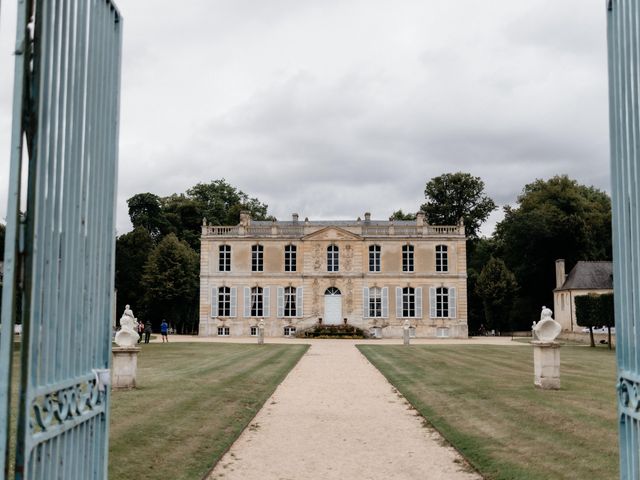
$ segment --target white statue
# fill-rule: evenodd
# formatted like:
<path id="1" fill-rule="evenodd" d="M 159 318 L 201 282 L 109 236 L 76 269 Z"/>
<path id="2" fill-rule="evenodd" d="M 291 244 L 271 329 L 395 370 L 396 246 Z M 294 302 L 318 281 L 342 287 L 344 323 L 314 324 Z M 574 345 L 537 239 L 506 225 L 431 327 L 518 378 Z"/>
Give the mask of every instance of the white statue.
<path id="1" fill-rule="evenodd" d="M 126 305 L 124 312 L 120 320 L 120 330 L 116 333 L 115 342 L 118 346 L 125 347 L 135 346 L 140 338 L 137 332 L 137 320 L 134 316 L 132 311 L 129 305 Z"/>
<path id="2" fill-rule="evenodd" d="M 533 324 L 532 330 L 535 340 L 536 336 L 538 340 L 542 342 L 549 343 L 553 342 L 561 332 L 561 325 L 556 321 L 552 317 L 553 312 L 544 305 L 541 312 L 540 321 Z"/>
<path id="3" fill-rule="evenodd" d="M 409 330 L 410 328 L 410 323 L 408 319 L 407 318 L 404 322 L 403 327 L 404 330 Z"/>

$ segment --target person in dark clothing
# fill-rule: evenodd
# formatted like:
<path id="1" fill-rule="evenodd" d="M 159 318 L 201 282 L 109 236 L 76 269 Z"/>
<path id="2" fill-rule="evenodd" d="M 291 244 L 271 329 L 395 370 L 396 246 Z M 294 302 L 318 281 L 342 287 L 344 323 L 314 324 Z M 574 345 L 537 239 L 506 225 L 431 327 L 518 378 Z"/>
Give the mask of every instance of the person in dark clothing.
<path id="1" fill-rule="evenodd" d="M 144 327 L 145 338 L 144 343 L 147 344 L 149 343 L 151 332 L 152 334 L 152 325 L 150 321 L 146 321 Z"/>
<path id="2" fill-rule="evenodd" d="M 140 343 L 143 337 L 144 329 L 144 325 L 142 321 L 138 321 L 137 324 L 137 332 L 139 335 L 138 342 L 136 343 Z"/>

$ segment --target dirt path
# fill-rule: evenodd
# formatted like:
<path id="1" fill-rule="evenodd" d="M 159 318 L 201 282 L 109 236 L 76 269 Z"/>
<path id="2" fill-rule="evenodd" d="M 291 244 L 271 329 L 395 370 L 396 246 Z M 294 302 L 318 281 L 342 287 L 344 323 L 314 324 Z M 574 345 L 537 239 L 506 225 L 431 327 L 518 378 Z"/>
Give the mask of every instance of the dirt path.
<path id="1" fill-rule="evenodd" d="M 313 343 L 309 350 L 214 469 L 209 479 L 275 480 L 342 479 L 408 479 L 433 480 L 481 479 L 478 475 L 469 471 L 461 457 L 451 447 L 445 446 L 437 433 L 422 425 L 422 419 L 373 366 L 355 348 L 354 342 L 325 340 Z"/>

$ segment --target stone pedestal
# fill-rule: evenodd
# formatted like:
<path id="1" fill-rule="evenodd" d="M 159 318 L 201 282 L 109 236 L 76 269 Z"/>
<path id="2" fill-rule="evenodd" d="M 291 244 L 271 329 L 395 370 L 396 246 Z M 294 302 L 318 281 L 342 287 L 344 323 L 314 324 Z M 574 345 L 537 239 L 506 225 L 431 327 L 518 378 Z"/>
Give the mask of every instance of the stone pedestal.
<path id="1" fill-rule="evenodd" d="M 141 349 L 138 347 L 126 346 L 128 347 L 112 347 L 113 356 L 112 369 L 112 389 L 130 389 L 136 387 L 137 356 Z"/>
<path id="2" fill-rule="evenodd" d="M 258 330 L 258 344 L 264 344 L 264 327 L 259 327 Z"/>
<path id="3" fill-rule="evenodd" d="M 532 341 L 534 357 L 534 383 L 537 388 L 544 389 L 550 389 L 555 390 L 560 389 L 560 345 L 556 342 L 552 342 Z"/>
<path id="4" fill-rule="evenodd" d="M 409 346 L 410 344 L 410 330 L 408 329 L 404 329 L 403 332 L 403 343 L 405 346 Z"/>

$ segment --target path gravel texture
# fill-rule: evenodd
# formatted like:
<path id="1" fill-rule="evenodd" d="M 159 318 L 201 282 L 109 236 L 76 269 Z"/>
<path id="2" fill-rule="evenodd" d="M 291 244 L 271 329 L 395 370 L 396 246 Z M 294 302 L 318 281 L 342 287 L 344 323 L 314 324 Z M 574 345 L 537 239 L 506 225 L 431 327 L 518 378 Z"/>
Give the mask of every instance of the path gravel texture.
<path id="1" fill-rule="evenodd" d="M 456 451 L 445 443 L 440 435 L 432 429 L 423 425 L 423 419 L 369 362 L 358 352 L 354 342 L 337 340 L 313 341 L 311 347 L 211 473 L 208 479 L 277 480 L 335 479 L 372 480 L 407 479 L 434 480 L 482 479 L 466 463 Z"/>

